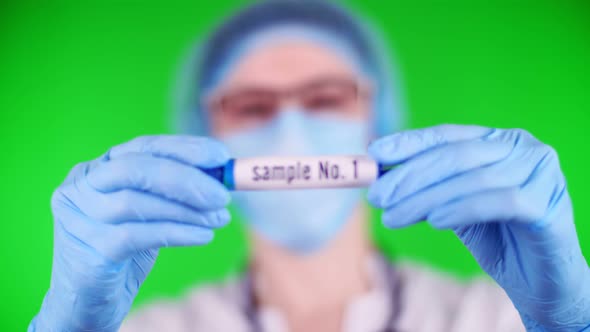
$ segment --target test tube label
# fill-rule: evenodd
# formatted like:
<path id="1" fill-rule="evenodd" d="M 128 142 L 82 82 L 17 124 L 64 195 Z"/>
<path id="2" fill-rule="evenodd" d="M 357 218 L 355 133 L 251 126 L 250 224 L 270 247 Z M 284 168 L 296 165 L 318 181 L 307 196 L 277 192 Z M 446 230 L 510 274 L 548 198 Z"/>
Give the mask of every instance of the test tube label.
<path id="1" fill-rule="evenodd" d="M 299 189 L 311 188 L 366 187 L 378 177 L 378 167 L 375 161 L 366 156 L 356 156 L 316 156 L 294 157 L 257 157 L 236 159 L 234 167 L 235 190 Z"/>

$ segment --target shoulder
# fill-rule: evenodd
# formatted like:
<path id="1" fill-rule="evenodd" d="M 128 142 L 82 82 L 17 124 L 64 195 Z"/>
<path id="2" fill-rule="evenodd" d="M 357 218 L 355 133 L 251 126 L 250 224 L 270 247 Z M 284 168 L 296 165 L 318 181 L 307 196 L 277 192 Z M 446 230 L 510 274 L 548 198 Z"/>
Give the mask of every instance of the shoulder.
<path id="1" fill-rule="evenodd" d="M 428 267 L 407 263 L 400 263 L 397 268 L 402 289 L 402 301 L 403 305 L 400 323 L 405 325 L 426 324 L 430 324 L 433 329 L 425 328 L 424 330 L 475 331 L 525 331 L 518 313 L 504 291 L 489 278 L 482 276 L 467 280 L 463 280 Z M 428 317 L 427 322 L 423 318 Z"/>
<path id="2" fill-rule="evenodd" d="M 219 283 L 202 285 L 191 290 L 182 298 L 176 301 L 172 300 L 160 301 L 144 306 L 131 313 L 124 322 L 120 332 L 153 331 L 186 332 L 193 331 L 247 331 L 247 326 L 243 313 L 243 306 L 244 302 L 241 279 L 234 277 Z"/>

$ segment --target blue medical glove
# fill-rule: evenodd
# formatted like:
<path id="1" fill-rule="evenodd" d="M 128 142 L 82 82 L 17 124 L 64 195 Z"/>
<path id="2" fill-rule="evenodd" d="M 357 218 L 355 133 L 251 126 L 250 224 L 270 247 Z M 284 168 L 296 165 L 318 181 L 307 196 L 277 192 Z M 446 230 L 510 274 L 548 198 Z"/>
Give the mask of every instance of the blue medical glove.
<path id="1" fill-rule="evenodd" d="M 198 169 L 223 165 L 229 156 L 221 144 L 207 138 L 180 136 L 156 136 L 138 138 L 109 150 L 105 155 L 94 161 L 82 163 L 74 167 L 62 185 L 54 192 L 51 203 L 54 220 L 54 247 L 51 283 L 40 310 L 29 326 L 29 331 L 117 331 L 128 312 L 140 286 L 152 268 L 160 247 L 202 245 L 212 241 L 213 229 L 223 226 L 230 220 L 225 206 L 229 203 L 229 194 L 220 183 Z"/>
<path id="2" fill-rule="evenodd" d="M 590 270 L 580 248 L 574 225 L 570 199 L 556 153 L 552 148 L 540 142 L 523 130 L 503 130 L 472 126 L 445 125 L 432 128 L 403 132 L 377 140 L 369 148 L 369 152 L 380 164 L 399 164 L 376 182 L 369 190 L 369 199 L 372 204 L 384 210 L 382 218 L 385 225 L 391 228 L 403 227 L 425 220 L 437 229 L 452 229 L 467 247 L 480 265 L 506 292 L 518 310 L 528 331 L 579 331 L 590 325 Z"/>

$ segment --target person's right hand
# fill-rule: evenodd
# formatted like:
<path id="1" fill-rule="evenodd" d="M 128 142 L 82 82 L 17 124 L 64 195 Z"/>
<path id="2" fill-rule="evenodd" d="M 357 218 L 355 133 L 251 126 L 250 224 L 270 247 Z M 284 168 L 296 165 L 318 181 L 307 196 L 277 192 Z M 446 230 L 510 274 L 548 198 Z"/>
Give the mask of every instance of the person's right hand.
<path id="1" fill-rule="evenodd" d="M 214 229 L 225 225 L 231 219 L 226 207 L 230 199 L 228 191 L 217 181 L 198 169 L 223 165 L 230 156 L 221 144 L 208 138 L 183 136 L 152 136 L 138 138 L 113 148 L 97 160 L 80 164 L 74 167 L 62 185 L 54 192 L 51 203 L 54 220 L 54 247 L 51 283 L 39 313 L 30 324 L 29 331 L 116 331 L 127 314 L 140 286 L 152 268 L 160 247 L 202 245 L 212 241 Z"/>

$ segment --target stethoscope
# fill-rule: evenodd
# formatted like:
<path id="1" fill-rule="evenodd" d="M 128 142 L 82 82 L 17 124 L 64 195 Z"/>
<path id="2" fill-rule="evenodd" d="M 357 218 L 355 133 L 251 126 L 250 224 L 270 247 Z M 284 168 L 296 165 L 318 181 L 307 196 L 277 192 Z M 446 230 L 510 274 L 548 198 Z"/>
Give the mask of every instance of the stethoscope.
<path id="1" fill-rule="evenodd" d="M 388 290 L 391 295 L 393 305 L 393 309 L 388 318 L 386 326 L 381 332 L 397 332 L 398 330 L 394 326 L 400 314 L 401 292 L 401 281 L 399 276 L 396 272 L 391 264 L 384 258 L 380 257 L 383 263 Z M 245 295 L 244 316 L 245 314 L 252 332 L 263 332 L 262 326 L 257 313 L 257 305 L 255 300 L 253 279 L 250 273 L 247 274 L 243 282 L 243 291 Z"/>

